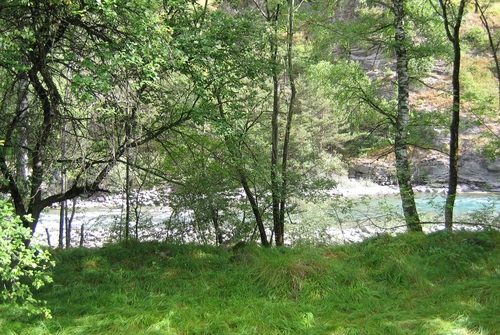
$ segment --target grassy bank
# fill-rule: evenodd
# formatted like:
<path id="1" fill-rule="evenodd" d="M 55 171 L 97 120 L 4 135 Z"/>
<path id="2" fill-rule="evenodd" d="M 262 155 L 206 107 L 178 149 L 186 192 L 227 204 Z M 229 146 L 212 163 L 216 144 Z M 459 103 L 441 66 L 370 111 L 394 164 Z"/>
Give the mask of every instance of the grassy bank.
<path id="1" fill-rule="evenodd" d="M 112 245 L 99 249 L 78 249 L 52 252 L 57 265 L 53 271 L 54 283 L 36 294 L 46 300 L 53 315 L 52 320 L 15 316 L 0 304 L 0 334 L 135 334 L 385 334 L 500 334 L 500 233 L 492 231 L 478 232 L 458 232 L 452 236 L 442 233 L 425 236 L 420 234 L 404 235 L 396 237 L 382 236 L 357 244 L 323 248 L 271 249 L 248 247 L 236 255 L 215 247 L 156 244 Z"/>

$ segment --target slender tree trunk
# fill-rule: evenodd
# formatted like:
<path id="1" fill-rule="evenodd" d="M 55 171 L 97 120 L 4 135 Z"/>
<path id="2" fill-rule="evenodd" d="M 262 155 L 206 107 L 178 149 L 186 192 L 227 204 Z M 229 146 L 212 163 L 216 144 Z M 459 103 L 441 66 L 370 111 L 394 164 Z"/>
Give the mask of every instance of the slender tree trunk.
<path id="1" fill-rule="evenodd" d="M 448 1 L 439 0 L 446 32 L 448 39 L 452 43 L 454 55 L 452 77 L 452 90 L 453 94 L 452 111 L 452 120 L 450 125 L 449 158 L 449 171 L 448 192 L 445 207 L 445 230 L 453 231 L 453 223 L 454 205 L 457 193 L 458 177 L 459 141 L 460 105 L 460 69 L 461 59 L 460 36 L 460 30 L 465 8 L 466 0 L 460 0 L 459 6 L 450 12 L 456 14 L 452 17 L 448 12 L 450 6 L 455 6 Z M 451 18 L 454 22 L 450 22 Z"/>
<path id="2" fill-rule="evenodd" d="M 68 207 L 68 200 L 65 200 L 64 203 L 64 210 L 65 230 L 65 235 L 66 249 L 71 248 L 71 235 L 72 223 L 69 219 L 68 212 L 69 214 Z"/>
<path id="3" fill-rule="evenodd" d="M 64 248 L 64 232 L 67 225 L 67 200 L 64 200 L 59 203 L 60 205 L 60 213 L 59 236 L 59 245 L 58 243 L 59 248 Z M 61 139 L 61 152 L 63 157 L 67 156 L 66 155 L 66 141 L 65 137 L 66 133 L 66 125 L 64 124 L 60 133 Z M 66 172 L 64 166 L 63 169 L 59 171 L 60 175 L 60 187 L 61 193 L 65 191 L 66 185 Z M 68 242 L 66 237 L 66 247 L 68 248 Z M 68 233 L 66 230 L 66 236 Z"/>
<path id="4" fill-rule="evenodd" d="M 247 197 L 250 203 L 254 217 L 256 221 L 260 236 L 262 246 L 267 247 L 271 246 L 267 238 L 267 234 L 265 228 L 263 218 L 261 213 L 256 199 L 246 179 L 245 175 L 239 171 L 240 181 Z"/>
<path id="5" fill-rule="evenodd" d="M 453 229 L 454 211 L 454 205 L 457 193 L 458 179 L 458 169 L 459 147 L 459 124 L 460 120 L 459 109 L 460 99 L 458 86 L 452 90 L 454 91 L 453 104 L 452 121 L 450 127 L 450 142 L 449 174 L 448 191 L 445 208 L 445 228 L 450 231 Z M 454 85 L 458 85 L 458 79 L 457 79 L 453 79 Z M 458 78 L 458 69 L 457 72 L 457 78 Z"/>
<path id="6" fill-rule="evenodd" d="M 63 202 L 60 202 L 59 223 L 59 231 L 58 244 L 58 248 L 64 248 L 64 235 L 65 221 L 64 216 L 65 218 L 65 201 L 61 201 Z"/>
<path id="7" fill-rule="evenodd" d="M 213 208 L 212 207 L 211 213 L 212 211 L 211 216 L 212 222 L 214 226 L 216 241 L 216 245 L 222 245 L 223 242 L 223 238 L 222 233 L 220 229 L 219 220 L 219 212 L 217 209 Z"/>
<path id="8" fill-rule="evenodd" d="M 138 242 L 139 240 L 139 225 L 140 221 L 141 209 L 140 210 L 141 205 L 138 198 L 140 190 L 136 190 L 137 194 L 137 195 L 134 200 L 133 206 L 134 212 L 134 218 L 135 222 L 134 231 L 134 237 Z"/>
<path id="9" fill-rule="evenodd" d="M 22 125 L 19 129 L 19 137 L 17 149 L 17 159 L 16 170 L 17 180 L 27 182 L 29 173 L 28 168 L 28 155 L 27 150 L 28 146 L 27 135 L 27 126 L 29 110 L 29 94 L 28 96 L 29 80 L 26 73 L 22 73 L 20 76 L 18 91 L 17 114 L 18 114 Z"/>
<path id="10" fill-rule="evenodd" d="M 395 35 L 397 63 L 398 87 L 398 110 L 396 122 L 396 132 L 394 148 L 395 150 L 397 176 L 404 215 L 408 231 L 422 231 L 422 229 L 415 201 L 415 197 L 411 182 L 411 174 L 407 148 L 409 117 L 409 84 L 408 63 L 405 42 L 406 44 L 406 37 L 404 23 L 405 15 L 404 4 L 405 0 L 393 0 L 393 9 L 395 17 Z"/>
<path id="11" fill-rule="evenodd" d="M 475 0 L 475 7 L 476 13 L 479 12 L 481 21 L 486 30 L 488 38 L 490 48 L 493 59 L 494 60 L 496 77 L 497 77 L 498 93 L 498 107 L 500 111 L 500 61 L 498 55 L 499 44 L 494 42 L 493 37 L 494 33 L 492 32 L 488 21 L 485 14 L 487 7 L 485 8 L 479 4 L 478 0 Z"/>
<path id="12" fill-rule="evenodd" d="M 126 166 L 126 177 L 125 175 L 126 183 L 125 187 L 126 199 L 126 207 L 125 230 L 125 239 L 127 246 L 130 236 L 130 227 L 132 206 L 131 203 L 132 202 L 131 195 L 132 190 L 131 163 L 131 145 L 135 136 L 136 126 L 136 114 L 137 106 L 130 107 L 130 101 L 127 106 L 127 114 L 126 112 L 127 121 L 125 125 L 125 144 Z M 139 93 L 144 90 L 144 86 L 139 89 Z"/>
<path id="13" fill-rule="evenodd" d="M 70 248 L 71 246 L 71 242 L 72 238 L 71 234 L 72 230 L 72 225 L 74 217 L 76 210 L 76 198 L 72 198 L 72 207 L 71 216 L 68 216 L 68 206 L 67 202 L 68 200 L 65 201 L 65 208 L 66 206 L 65 213 L 65 220 L 66 240 L 66 248 Z"/>
<path id="14" fill-rule="evenodd" d="M 131 193 L 130 176 L 130 166 L 129 162 L 130 158 L 129 155 L 129 149 L 127 149 L 126 158 L 126 168 L 125 187 L 126 203 L 125 224 L 125 232 L 124 230 L 126 244 L 127 243 L 128 243 L 130 232 L 130 222 L 131 202 L 131 196 L 130 191 Z"/>
<path id="15" fill-rule="evenodd" d="M 47 241 L 49 248 L 52 248 L 51 244 L 50 235 L 48 228 L 45 228 L 46 235 L 47 239 Z"/>
<path id="16" fill-rule="evenodd" d="M 279 173 L 280 169 L 278 165 L 279 153 L 278 147 L 279 145 L 279 114 L 280 110 L 279 101 L 279 81 L 277 69 L 275 68 L 272 78 L 273 82 L 273 104 L 271 125 L 272 129 L 271 148 L 271 169 L 270 173 L 271 183 L 272 207 L 273 219 L 273 225 L 275 236 L 276 245 L 282 245 L 283 228 L 280 222 L 280 203 L 282 197 L 280 183 L 280 175 Z M 277 41 L 272 41 L 270 46 L 271 52 L 271 61 L 276 68 L 277 63 L 277 56 L 278 50 Z M 272 21 L 277 30 L 277 18 Z"/>
<path id="17" fill-rule="evenodd" d="M 246 197 L 249 202 L 256 221 L 260 236 L 262 246 L 268 247 L 272 244 L 268 241 L 267 234 L 265 228 L 263 217 L 256 198 L 251 189 L 249 184 L 244 170 L 239 164 L 239 162 L 235 162 L 235 169 L 238 175 L 239 181 L 243 188 L 245 192 Z M 240 157 L 241 155 L 238 149 L 234 144 L 229 136 L 225 136 L 225 143 L 232 157 Z M 224 108 L 221 96 L 216 93 L 217 101 L 218 103 L 219 113 L 222 119 L 225 119 L 225 115 Z"/>
<path id="18" fill-rule="evenodd" d="M 80 230 L 80 238 L 79 247 L 82 248 L 84 243 L 84 226 L 82 223 Z"/>
<path id="19" fill-rule="evenodd" d="M 281 175 L 281 199 L 279 209 L 279 229 L 275 229 L 276 236 L 275 237 L 276 245 L 280 246 L 284 244 L 284 225 L 287 202 L 289 196 L 288 187 L 288 161 L 290 137 L 292 125 L 293 116 L 296 103 L 296 93 L 295 76 L 293 64 L 293 48 L 294 26 L 294 18 L 295 4 L 294 0 L 289 0 L 288 24 L 287 39 L 287 69 L 290 88 L 290 98 L 288 108 L 285 130 L 285 135 L 283 145 Z"/>

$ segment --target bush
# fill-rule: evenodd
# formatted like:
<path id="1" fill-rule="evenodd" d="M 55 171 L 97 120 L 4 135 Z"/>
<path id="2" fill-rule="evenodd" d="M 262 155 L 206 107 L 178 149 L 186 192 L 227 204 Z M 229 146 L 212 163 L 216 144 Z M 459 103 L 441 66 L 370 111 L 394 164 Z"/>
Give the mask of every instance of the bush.
<path id="1" fill-rule="evenodd" d="M 51 317 L 49 309 L 45 307 L 45 303 L 34 298 L 32 289 L 38 289 L 48 283 L 53 282 L 47 270 L 55 264 L 50 261 L 50 255 L 47 250 L 43 250 L 38 246 L 26 246 L 25 241 L 29 240 L 31 236 L 30 229 L 23 227 L 21 220 L 14 212 L 12 205 L 4 200 L 0 200 L 0 302 L 4 302 L 8 306 L 11 311 L 16 310 L 21 310 L 29 315 L 40 314 L 48 318 Z"/>
<path id="2" fill-rule="evenodd" d="M 480 49 L 486 47 L 487 47 L 488 39 L 486 32 L 480 27 L 473 27 L 467 31 L 464 37 L 465 41 L 466 41 L 473 47 Z"/>

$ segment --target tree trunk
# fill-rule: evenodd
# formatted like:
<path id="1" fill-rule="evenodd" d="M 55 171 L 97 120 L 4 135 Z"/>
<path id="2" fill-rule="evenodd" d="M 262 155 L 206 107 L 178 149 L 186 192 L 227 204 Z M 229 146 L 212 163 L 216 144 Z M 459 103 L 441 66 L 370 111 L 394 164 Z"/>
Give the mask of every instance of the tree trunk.
<path id="1" fill-rule="evenodd" d="M 43 209 L 39 207 L 42 200 L 42 192 L 43 174 L 45 170 L 45 163 L 44 161 L 46 153 L 49 134 L 51 134 L 55 116 L 58 104 L 61 100 L 56 87 L 48 73 L 47 69 L 37 68 L 42 65 L 32 61 L 34 65 L 28 73 L 30 81 L 35 90 L 36 94 L 40 100 L 42 105 L 42 123 L 41 128 L 38 132 L 34 149 L 31 154 L 31 159 L 32 171 L 31 180 L 30 199 L 27 211 L 15 201 L 16 213 L 22 217 L 27 214 L 31 214 L 33 220 L 23 220 L 24 226 L 29 228 L 34 233 L 40 214 Z M 45 83 L 50 89 L 50 91 L 45 88 L 39 78 L 39 73 L 41 73 Z"/>
<path id="2" fill-rule="evenodd" d="M 211 210 L 211 216 L 212 222 L 214 226 L 216 242 L 216 245 L 220 246 L 223 242 L 223 238 L 222 233 L 220 229 L 219 220 L 219 212 L 217 209 L 213 208 Z"/>
<path id="3" fill-rule="evenodd" d="M 67 200 L 64 200 L 59 203 L 60 205 L 60 215 L 59 232 L 59 236 L 58 247 L 62 249 L 64 246 L 64 234 L 67 224 Z M 63 156 L 66 156 L 66 140 L 65 136 L 66 132 L 66 124 L 64 124 L 60 133 L 61 139 L 61 152 Z M 60 172 L 60 186 L 61 192 L 64 192 L 66 185 L 66 172 L 64 168 Z M 68 249 L 68 238 L 66 240 L 66 246 Z M 66 230 L 66 236 L 68 237 L 68 233 Z"/>
<path id="4" fill-rule="evenodd" d="M 272 76 L 273 84 L 273 104 L 271 125 L 272 129 L 271 148 L 271 169 L 270 173 L 271 183 L 272 207 L 273 221 L 273 225 L 275 236 L 276 245 L 282 245 L 283 228 L 280 222 L 280 204 L 282 196 L 281 192 L 279 171 L 278 160 L 279 153 L 278 149 L 279 141 L 279 80 L 276 68 Z M 276 41 L 271 41 L 271 63 L 277 65 L 277 53 L 278 49 Z"/>
<path id="5" fill-rule="evenodd" d="M 452 121 L 450 127 L 450 147 L 449 170 L 448 192 L 446 200 L 445 211 L 445 226 L 446 230 L 452 231 L 453 227 L 453 223 L 454 205 L 457 193 L 458 179 L 458 167 L 459 145 L 459 123 L 460 119 L 459 110 L 459 105 L 460 97 L 454 93 L 453 104 Z M 453 90 L 454 92 L 459 90 L 459 88 Z M 454 83 L 459 81 L 454 79 Z"/>
<path id="6" fill-rule="evenodd" d="M 408 63 L 406 49 L 405 45 L 406 41 L 406 37 L 404 25 L 405 12 L 404 7 L 404 0 L 393 0 L 393 9 L 395 17 L 394 23 L 395 27 L 395 49 L 397 58 L 398 94 L 398 111 L 396 121 L 396 131 L 394 148 L 395 150 L 397 176 L 404 215 L 408 231 L 422 231 L 422 229 L 415 201 L 415 197 L 411 182 L 411 174 L 407 148 L 409 116 L 409 84 Z"/>
<path id="7" fill-rule="evenodd" d="M 479 12 L 481 21 L 486 30 L 488 38 L 490 48 L 494 62 L 495 66 L 495 72 L 497 80 L 498 94 L 497 99 L 498 97 L 498 107 L 500 111 L 500 61 L 498 56 L 498 52 L 499 44 L 494 42 L 493 38 L 494 34 L 490 27 L 487 19 L 485 13 L 486 8 L 485 8 L 479 4 L 478 0 L 475 0 L 475 7 L 476 13 Z"/>
<path id="8" fill-rule="evenodd" d="M 76 198 L 72 198 L 72 209 L 71 216 L 68 216 L 68 208 L 67 201 L 68 200 L 64 201 L 65 205 L 65 220 L 66 240 L 66 248 L 70 248 L 71 246 L 71 242 L 72 238 L 71 234 L 72 230 L 72 225 L 74 217 L 76 210 Z"/>
<path id="9" fill-rule="evenodd" d="M 445 207 L 445 230 L 453 231 L 453 219 L 454 205 L 456 197 L 458 181 L 458 167 L 459 145 L 460 102 L 460 67 L 461 59 L 460 36 L 460 30 L 465 8 L 466 0 L 459 0 L 458 9 L 452 8 L 452 13 L 457 13 L 452 18 L 455 20 L 452 25 L 448 11 L 448 6 L 453 6 L 447 2 L 443 4 L 443 0 L 439 0 L 447 36 L 453 47 L 454 57 L 453 63 L 452 82 L 453 101 L 452 104 L 452 120 L 450 125 L 449 158 L 449 171 L 448 192 Z"/>
<path id="10" fill-rule="evenodd" d="M 288 161 L 290 137 L 293 117 L 296 101 L 296 93 L 295 76 L 293 64 L 293 47 L 294 25 L 294 17 L 295 5 L 294 0 L 289 0 L 288 24 L 287 39 L 287 69 L 290 88 L 290 98 L 288 108 L 285 130 L 285 135 L 283 144 L 281 174 L 281 190 L 280 194 L 281 198 L 280 202 L 279 211 L 278 230 L 275 226 L 275 240 L 277 246 L 282 246 L 284 243 L 284 225 L 287 202 L 289 196 L 288 187 Z"/>
<path id="11" fill-rule="evenodd" d="M 80 240 L 79 247 L 82 248 L 84 243 L 84 226 L 82 223 L 80 230 Z"/>
<path id="12" fill-rule="evenodd" d="M 125 229 L 124 233 L 125 237 L 125 242 L 128 246 L 128 242 L 130 233 L 130 220 L 131 204 L 131 200 L 130 169 L 130 162 L 129 149 L 127 149 L 126 156 L 126 167 L 125 186 L 126 204 L 125 212 L 126 210 L 125 217 Z"/>
<path id="13" fill-rule="evenodd" d="M 17 150 L 17 157 L 16 172 L 17 180 L 19 180 L 27 183 L 29 174 L 28 167 L 28 154 L 26 148 L 28 148 L 27 134 L 28 120 L 26 116 L 29 112 L 29 97 L 28 93 L 29 81 L 28 77 L 26 73 L 22 73 L 20 76 L 18 91 L 17 114 L 19 117 L 21 124 L 19 128 L 19 135 Z M 21 119 L 25 119 L 27 121 L 22 121 Z"/>
<path id="14" fill-rule="evenodd" d="M 63 202 L 60 202 L 59 223 L 59 231 L 58 244 L 58 248 L 64 249 L 64 239 L 65 219 L 65 207 L 66 201 L 61 201 Z"/>
<path id="15" fill-rule="evenodd" d="M 240 171 L 239 173 L 240 181 L 243 187 L 248 200 L 249 200 L 257 225 L 259 232 L 262 246 L 269 247 L 270 245 L 269 241 L 268 241 L 263 219 L 256 199 L 243 173 Z"/>

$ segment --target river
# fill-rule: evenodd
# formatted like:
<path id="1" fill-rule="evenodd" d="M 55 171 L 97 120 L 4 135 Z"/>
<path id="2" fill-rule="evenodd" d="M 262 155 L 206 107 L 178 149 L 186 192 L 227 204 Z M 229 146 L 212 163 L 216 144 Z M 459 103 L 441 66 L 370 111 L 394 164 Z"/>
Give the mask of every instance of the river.
<path id="1" fill-rule="evenodd" d="M 370 195 L 354 200 L 348 197 L 336 197 L 334 201 L 318 206 L 305 206 L 300 213 L 289 217 L 287 230 L 289 244 L 293 244 L 298 240 L 306 242 L 322 242 L 322 240 L 331 240 L 339 242 L 357 241 L 382 231 L 403 231 L 404 227 L 392 230 L 391 227 L 403 225 L 400 197 L 394 194 Z M 80 242 L 80 233 L 83 225 L 84 233 L 83 246 L 99 246 L 108 241 L 115 241 L 120 238 L 124 214 L 121 208 L 90 207 L 77 209 L 72 224 L 72 245 L 77 247 Z M 456 221 L 460 221 L 489 223 L 498 218 L 500 211 L 500 195 L 496 193 L 461 193 L 456 199 L 454 212 Z M 167 236 L 174 237 L 185 242 L 201 242 L 196 238 L 192 238 L 197 232 L 188 229 L 189 224 L 185 224 L 182 231 L 168 227 L 167 223 L 171 215 L 169 207 L 142 207 L 140 235 L 142 239 L 163 239 Z M 442 222 L 445 196 L 440 194 L 417 193 L 416 202 L 422 221 Z M 35 233 L 37 243 L 48 244 L 49 238 L 51 246 L 57 245 L 59 226 L 59 209 L 47 209 L 42 214 Z M 441 229 L 443 225 L 436 224 L 423 227 L 428 231 Z M 134 234 L 135 223 L 131 223 L 131 234 Z"/>

